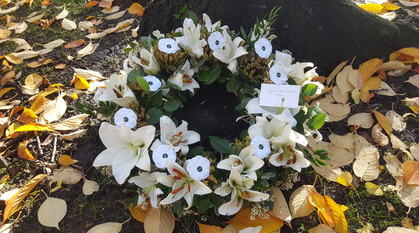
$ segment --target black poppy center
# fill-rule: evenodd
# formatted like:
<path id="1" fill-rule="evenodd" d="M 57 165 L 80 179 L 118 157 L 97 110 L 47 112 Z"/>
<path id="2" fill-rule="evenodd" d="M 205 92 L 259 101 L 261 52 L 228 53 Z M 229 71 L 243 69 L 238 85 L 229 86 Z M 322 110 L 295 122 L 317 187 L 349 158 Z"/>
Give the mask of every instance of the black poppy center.
<path id="1" fill-rule="evenodd" d="M 220 43 L 219 40 L 216 40 L 215 43 L 217 45 L 221 44 Z"/>
<path id="2" fill-rule="evenodd" d="M 129 118 L 128 117 L 124 117 L 123 120 L 124 122 L 128 122 L 129 120 Z"/>
<path id="3" fill-rule="evenodd" d="M 281 73 L 277 72 L 279 73 L 276 74 L 278 78 L 281 77 Z"/>
<path id="4" fill-rule="evenodd" d="M 169 48 L 173 47 L 169 44 L 168 43 L 167 48 L 171 49 Z"/>
<path id="5" fill-rule="evenodd" d="M 150 81 L 148 83 L 150 86 L 154 84 L 152 83 L 154 82 Z"/>
<path id="6" fill-rule="evenodd" d="M 265 51 L 266 49 L 266 47 L 264 46 L 262 46 L 262 50 Z"/>
<path id="7" fill-rule="evenodd" d="M 161 156 L 165 159 L 168 158 L 168 154 L 166 153 L 165 153 Z"/>
<path id="8" fill-rule="evenodd" d="M 259 149 L 263 150 L 262 149 L 265 147 L 261 144 L 259 144 Z"/>
<path id="9" fill-rule="evenodd" d="M 197 169 L 198 172 L 202 172 L 203 168 L 200 166 L 198 166 Z"/>

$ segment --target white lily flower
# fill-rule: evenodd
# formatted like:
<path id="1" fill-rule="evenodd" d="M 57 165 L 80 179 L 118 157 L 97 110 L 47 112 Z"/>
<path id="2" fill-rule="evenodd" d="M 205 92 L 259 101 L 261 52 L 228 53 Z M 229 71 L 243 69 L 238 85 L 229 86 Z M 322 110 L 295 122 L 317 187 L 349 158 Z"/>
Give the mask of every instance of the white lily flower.
<path id="1" fill-rule="evenodd" d="M 129 108 L 130 104 L 137 102 L 136 97 L 132 91 L 127 84 L 127 75 L 121 76 L 114 74 L 110 75 L 110 79 L 104 82 L 105 88 L 99 87 L 93 99 L 97 103 L 100 101 L 110 101 L 115 103 L 125 108 Z"/>
<path id="2" fill-rule="evenodd" d="M 112 165 L 112 171 L 115 178 L 119 184 L 122 184 L 135 166 L 143 170 L 150 171 L 150 159 L 148 149 L 155 135 L 155 127 L 151 125 L 142 127 L 133 132 L 123 124 L 120 128 L 105 122 L 103 122 L 99 130 L 99 135 L 103 143 L 107 149 L 103 151 L 98 155 L 93 163 L 95 167 Z"/>
<path id="3" fill-rule="evenodd" d="M 237 73 L 237 67 L 238 63 L 237 58 L 246 54 L 248 54 L 244 47 L 240 46 L 240 45 L 243 40 L 242 38 L 238 37 L 237 37 L 233 40 L 226 30 L 224 30 L 223 33 L 225 40 L 225 45 L 219 50 L 214 51 L 213 54 L 217 59 L 226 64 L 228 64 L 228 68 L 233 74 Z"/>
<path id="4" fill-rule="evenodd" d="M 290 67 L 290 71 L 288 72 L 288 76 L 292 77 L 298 85 L 300 85 L 305 81 L 310 80 L 314 77 L 311 76 L 315 73 L 313 73 L 313 69 L 309 71 L 305 72 L 304 71 L 305 68 L 314 66 L 314 64 L 310 62 L 304 62 L 302 63 L 298 62 L 296 63 L 291 65 Z"/>
<path id="5" fill-rule="evenodd" d="M 201 25 L 196 26 L 192 19 L 186 17 L 183 23 L 183 36 L 181 37 L 177 37 L 176 40 L 182 47 L 191 49 L 191 53 L 190 56 L 194 58 L 200 58 L 203 54 L 204 53 L 203 48 L 207 43 L 204 39 L 200 39 L 201 33 Z"/>
<path id="6" fill-rule="evenodd" d="M 191 69 L 189 60 L 187 60 L 181 69 L 185 72 L 184 73 L 176 72 L 168 81 L 169 84 L 173 84 L 177 86 L 183 91 L 188 90 L 193 93 L 194 92 L 194 88 L 198 88 L 200 87 L 198 82 L 194 79 L 192 77 L 195 73 L 194 69 Z"/>
<path id="7" fill-rule="evenodd" d="M 156 77 L 151 75 L 147 76 L 142 77 L 146 80 L 145 81 L 149 84 L 149 90 L 152 92 L 156 91 L 162 86 L 162 82 Z"/>
<path id="8" fill-rule="evenodd" d="M 155 186 L 158 182 L 158 178 L 168 176 L 166 173 L 158 172 L 148 173 L 150 172 L 145 172 L 143 173 L 142 173 L 138 176 L 133 177 L 128 180 L 129 183 L 133 183 L 142 188 L 143 194 L 140 196 L 143 197 L 138 199 L 138 205 L 143 204 L 141 203 L 145 200 L 144 195 L 145 193 L 150 198 L 150 202 L 152 206 L 152 207 L 156 208 L 158 203 L 157 202 L 157 196 L 164 193 L 163 192 L 163 191 Z"/>
<path id="9" fill-rule="evenodd" d="M 184 121 L 177 127 L 173 121 L 167 116 L 162 116 L 160 119 L 160 130 L 161 136 L 160 140 L 156 139 L 151 148 L 153 150 L 159 146 L 163 144 L 172 146 L 176 152 L 180 150 L 182 154 L 187 154 L 189 150 L 188 144 L 189 145 L 200 141 L 200 136 L 196 131 L 187 130 L 188 123 Z"/>
<path id="10" fill-rule="evenodd" d="M 200 155 L 198 155 L 186 161 L 185 165 L 188 172 L 193 179 L 197 180 L 201 180 L 205 179 L 209 176 L 210 172 L 210 162 L 207 158 L 203 157 Z"/>
<path id="11" fill-rule="evenodd" d="M 271 152 L 269 140 L 263 137 L 264 136 L 256 135 L 258 136 L 253 137 L 251 141 L 250 145 L 253 145 L 254 148 L 253 155 L 259 158 L 264 159 L 269 156 L 270 152 Z"/>
<path id="12" fill-rule="evenodd" d="M 161 169 L 166 168 L 165 158 L 166 159 L 168 159 L 174 162 L 176 161 L 176 153 L 171 145 L 167 145 L 161 144 L 161 145 L 154 149 L 153 152 L 152 157 L 153 161 L 157 167 Z"/>
<path id="13" fill-rule="evenodd" d="M 303 153 L 299 150 L 295 149 L 295 141 L 291 140 L 288 140 L 288 142 L 284 142 L 276 145 L 278 147 L 277 150 L 278 152 L 272 155 L 269 161 L 272 165 L 277 166 L 283 166 L 290 167 L 299 172 L 301 172 L 301 168 L 305 168 L 309 166 L 310 166 L 310 162 L 304 157 Z"/>
<path id="14" fill-rule="evenodd" d="M 291 55 L 289 54 L 278 51 L 276 51 L 275 54 L 275 59 L 274 63 L 276 64 L 281 63 L 286 67 L 290 67 L 292 63 L 293 59 Z"/>
<path id="15" fill-rule="evenodd" d="M 253 155 L 253 145 L 250 145 L 240 151 L 239 156 L 235 155 L 229 155 L 229 158 L 225 159 L 221 161 L 217 164 L 217 168 L 225 170 L 237 170 L 240 174 L 244 174 L 245 177 L 253 179 L 253 180 L 257 180 L 257 176 L 255 171 L 261 168 L 264 164 L 263 160 Z"/>
<path id="16" fill-rule="evenodd" d="M 261 38 L 257 40 L 254 45 L 256 53 L 262 58 L 269 58 L 272 52 L 272 45 L 268 39 L 264 38 Z"/>
<path id="17" fill-rule="evenodd" d="M 216 32 L 211 33 L 209 37 L 208 38 L 208 43 L 210 48 L 215 51 L 216 50 L 218 50 L 222 48 L 223 45 L 224 47 L 225 41 L 223 34 L 218 31 L 214 31 Z"/>
<path id="18" fill-rule="evenodd" d="M 225 196 L 231 194 L 231 201 L 223 204 L 219 207 L 218 212 L 223 215 L 232 215 L 236 213 L 241 209 L 244 199 L 249 201 L 258 202 L 265 200 L 269 198 L 269 194 L 259 192 L 249 189 L 254 185 L 254 180 L 250 178 L 243 177 L 236 169 L 232 169 L 229 178 L 227 182 L 223 182 L 221 187 L 213 192 L 221 196 Z"/>
<path id="19" fill-rule="evenodd" d="M 130 129 L 134 128 L 137 124 L 137 115 L 132 109 L 126 108 L 121 108 L 115 113 L 114 118 L 115 125 L 121 128 L 121 125 L 124 124 Z"/>
<path id="20" fill-rule="evenodd" d="M 160 39 L 158 42 L 158 49 L 163 52 L 168 54 L 172 54 L 177 52 L 179 49 L 179 48 L 176 41 L 174 39 L 168 38 L 164 38 L 166 39 Z"/>
<path id="21" fill-rule="evenodd" d="M 135 67 L 136 64 L 142 67 L 145 72 L 149 75 L 156 75 L 160 71 L 160 67 L 156 59 L 153 54 L 153 48 L 151 48 L 151 52 L 144 48 L 141 48 L 139 52 L 140 58 L 134 55 L 135 51 L 135 50 L 131 51 L 129 54 L 129 58 L 128 58 L 131 65 L 131 66 Z"/>
<path id="22" fill-rule="evenodd" d="M 221 22 L 222 21 L 217 21 L 216 23 L 212 24 L 212 22 L 210 18 L 207 14 L 203 13 L 203 20 L 205 23 L 205 27 L 206 27 L 208 32 L 214 32 L 214 30 L 218 27 L 223 30 L 227 29 L 229 27 L 227 26 L 221 26 L 220 28 Z"/>
<path id="23" fill-rule="evenodd" d="M 203 195 L 211 193 L 213 191 L 201 182 L 193 179 L 185 169 L 178 164 L 170 160 L 166 160 L 166 165 L 168 170 L 172 177 L 176 180 L 172 187 L 172 192 L 168 194 L 168 196 L 160 202 L 161 205 L 170 204 L 175 202 L 183 198 L 185 199 L 188 205 L 189 209 L 192 205 L 193 195 Z M 162 181 L 161 183 L 165 185 Z"/>
<path id="24" fill-rule="evenodd" d="M 278 64 L 274 64 L 270 69 L 269 72 L 270 76 L 270 80 L 276 84 L 282 85 L 285 84 L 288 79 L 287 75 L 288 71 L 288 70 L 283 64 L 279 63 Z"/>

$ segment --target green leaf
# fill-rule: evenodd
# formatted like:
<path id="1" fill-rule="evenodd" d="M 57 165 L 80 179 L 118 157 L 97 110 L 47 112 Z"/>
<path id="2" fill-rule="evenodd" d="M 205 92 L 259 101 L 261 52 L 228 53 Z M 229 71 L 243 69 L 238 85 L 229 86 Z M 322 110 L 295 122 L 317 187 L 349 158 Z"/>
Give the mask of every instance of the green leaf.
<path id="1" fill-rule="evenodd" d="M 196 13 L 189 11 L 188 12 L 188 18 L 191 18 L 195 24 L 196 23 L 198 22 L 198 15 L 197 17 Z"/>
<path id="2" fill-rule="evenodd" d="M 208 82 L 210 78 L 209 73 L 208 71 L 201 71 L 197 78 L 200 81 L 206 83 Z"/>
<path id="3" fill-rule="evenodd" d="M 318 88 L 318 86 L 314 84 L 307 84 L 302 87 L 302 91 L 303 95 L 308 97 L 313 96 L 316 92 Z"/>
<path id="4" fill-rule="evenodd" d="M 215 136 L 209 136 L 211 146 L 217 151 L 222 153 L 227 154 L 233 149 L 228 140 Z"/>
<path id="5" fill-rule="evenodd" d="M 326 114 L 317 114 L 317 115 L 310 119 L 307 123 L 307 125 L 310 129 L 315 130 L 319 129 L 324 125 L 326 117 Z"/>
<path id="6" fill-rule="evenodd" d="M 129 74 L 128 72 L 127 81 L 137 83 L 137 76 L 139 76 L 143 77 L 148 75 L 141 69 L 136 69 L 138 70 L 132 70 Z"/>
<path id="7" fill-rule="evenodd" d="M 221 206 L 224 202 L 219 198 L 219 196 L 212 193 L 210 194 L 209 195 L 209 199 L 213 205 L 214 204 L 217 207 Z"/>
<path id="8" fill-rule="evenodd" d="M 180 105 L 178 101 L 174 100 L 170 100 L 164 103 L 164 109 L 169 112 L 173 112 L 173 111 L 177 110 Z"/>
<path id="9" fill-rule="evenodd" d="M 209 76 L 208 80 L 206 84 L 209 84 L 214 82 L 220 75 L 222 71 L 222 66 L 220 66 L 220 65 L 216 63 L 212 65 L 208 72 L 209 72 Z"/>
<path id="10" fill-rule="evenodd" d="M 227 83 L 226 87 L 228 92 L 234 92 L 238 90 L 240 86 L 241 82 L 240 79 L 236 79 L 233 75 L 233 77 L 231 77 L 229 81 Z"/>
<path id="11" fill-rule="evenodd" d="M 300 93 L 299 98 L 299 100 L 298 105 L 303 106 L 305 105 L 305 100 L 304 95 Z"/>
<path id="12" fill-rule="evenodd" d="M 143 91 L 148 95 L 150 92 L 150 88 L 148 83 L 143 77 L 139 76 L 137 76 L 137 81 Z"/>
<path id="13" fill-rule="evenodd" d="M 211 204 L 210 200 L 205 198 L 206 199 L 203 199 L 199 202 L 198 207 L 198 214 L 202 214 L 206 212 L 209 208 L 211 205 Z"/>
<path id="14" fill-rule="evenodd" d="M 149 119 L 147 119 L 147 122 L 150 124 L 155 124 L 159 122 L 161 116 L 163 115 L 161 110 L 156 108 L 157 107 L 154 107 L 149 110 L 148 110 L 146 114 L 149 115 Z"/>
<path id="15" fill-rule="evenodd" d="M 200 155 L 203 153 L 204 149 L 205 148 L 201 146 L 197 146 L 195 147 L 190 149 L 188 153 L 189 156 L 193 156 Z"/>
<path id="16" fill-rule="evenodd" d="M 161 107 L 163 103 L 162 96 L 162 92 L 160 91 L 153 93 L 151 99 L 151 103 L 154 107 L 159 108 Z"/>
<path id="17" fill-rule="evenodd" d="M 264 173 L 261 178 L 264 179 L 270 179 L 275 177 L 276 175 L 274 173 L 270 172 L 266 173 Z"/>

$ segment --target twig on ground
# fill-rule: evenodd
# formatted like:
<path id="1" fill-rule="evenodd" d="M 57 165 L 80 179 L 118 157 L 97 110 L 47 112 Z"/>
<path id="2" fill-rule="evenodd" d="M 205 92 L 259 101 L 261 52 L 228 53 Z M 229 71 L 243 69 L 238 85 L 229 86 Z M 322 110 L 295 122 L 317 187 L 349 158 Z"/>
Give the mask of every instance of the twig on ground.
<path id="1" fill-rule="evenodd" d="M 56 149 L 57 143 L 57 137 L 54 133 L 54 140 L 53 149 L 51 157 L 51 162 L 54 162 L 55 158 Z"/>
<path id="2" fill-rule="evenodd" d="M 37 135 L 36 137 L 37 141 L 40 154 L 43 155 L 43 151 L 41 146 L 41 142 L 39 136 Z"/>

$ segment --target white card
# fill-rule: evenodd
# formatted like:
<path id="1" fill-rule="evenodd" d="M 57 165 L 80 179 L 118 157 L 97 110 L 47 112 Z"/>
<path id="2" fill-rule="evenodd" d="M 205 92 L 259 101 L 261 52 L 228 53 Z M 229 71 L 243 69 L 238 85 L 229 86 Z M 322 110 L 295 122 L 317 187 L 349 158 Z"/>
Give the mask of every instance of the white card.
<path id="1" fill-rule="evenodd" d="M 300 85 L 288 85 L 266 84 L 261 84 L 261 91 L 259 97 L 259 106 L 275 107 L 298 108 L 299 97 L 300 91 Z"/>

